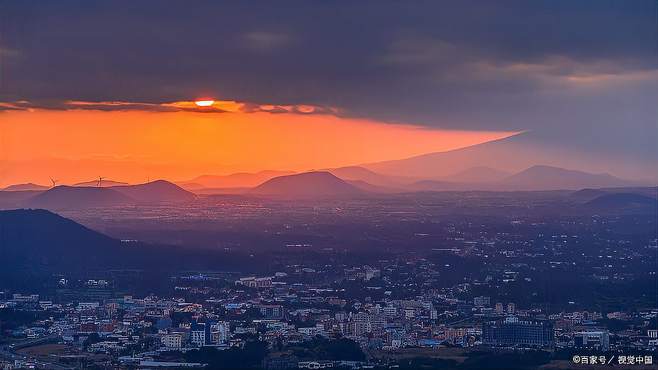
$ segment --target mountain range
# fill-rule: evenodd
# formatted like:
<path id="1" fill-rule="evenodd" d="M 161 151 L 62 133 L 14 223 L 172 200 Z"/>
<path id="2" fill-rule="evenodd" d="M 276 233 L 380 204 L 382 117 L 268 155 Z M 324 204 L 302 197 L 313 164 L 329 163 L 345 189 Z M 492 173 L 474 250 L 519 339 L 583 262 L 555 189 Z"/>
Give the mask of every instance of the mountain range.
<path id="1" fill-rule="evenodd" d="M 538 164 L 564 168 L 583 169 L 593 173 L 614 173 L 625 178 L 640 179 L 647 179 L 655 183 L 658 179 L 658 162 L 654 161 L 651 166 L 646 158 L 639 159 L 627 158 L 604 158 L 598 153 L 586 151 L 580 148 L 556 145 L 549 145 L 543 136 L 534 132 L 524 132 L 509 137 L 453 150 L 425 154 L 403 159 L 361 164 L 361 166 L 383 175 L 403 176 L 437 180 L 442 179 L 472 168 L 487 167 L 510 173 L 515 173 Z"/>
<path id="2" fill-rule="evenodd" d="M 500 183 L 506 190 L 548 190 L 577 189 L 597 187 L 601 187 L 630 186 L 636 183 L 621 179 L 606 173 L 596 174 L 544 165 L 536 165 L 517 173 L 502 179 Z"/>
<path id="3" fill-rule="evenodd" d="M 465 169 L 446 177 L 445 180 L 448 181 L 460 183 L 470 183 L 474 184 L 485 183 L 491 183 L 500 181 L 511 175 L 511 173 L 490 167 L 482 166 L 478 166 Z"/>
<path id="4" fill-rule="evenodd" d="M 132 204 L 157 203 L 173 203 L 191 201 L 197 196 L 170 182 L 162 180 L 158 180 L 144 184 L 103 187 L 79 186 L 70 186 L 62 185 L 40 191 L 0 191 L 0 208 L 14 208 L 19 207 L 40 208 L 52 210 L 79 209 L 120 206 Z"/>
<path id="5" fill-rule="evenodd" d="M 202 175 L 188 181 L 181 182 L 177 183 L 182 187 L 189 190 L 196 190 L 206 188 L 249 188 L 257 186 L 270 179 L 275 177 L 293 174 L 295 172 L 289 171 L 264 170 L 256 173 L 240 172 L 227 175 Z"/>
<path id="6" fill-rule="evenodd" d="M 419 178 L 381 174 L 369 169 L 356 166 L 345 167 L 272 177 L 278 171 L 271 171 L 257 174 L 242 174 L 228 175 L 232 180 L 221 183 L 236 185 L 239 178 L 253 182 L 259 175 L 268 179 L 250 188 L 200 188 L 193 191 L 199 194 L 223 193 L 227 194 L 266 195 L 290 198 L 300 197 L 305 198 L 311 197 L 360 196 L 370 194 L 400 193 L 422 191 L 515 191 L 570 190 L 624 187 L 632 187 L 640 184 L 603 173 L 597 174 L 545 165 L 535 165 L 513 174 L 490 167 L 478 166 L 437 178 Z M 33 187 L 10 186 L 8 191 L 0 191 L 0 207 L 23 205 L 36 208 L 56 209 L 102 207 L 130 204 L 168 202 L 184 202 L 194 200 L 196 195 L 170 182 L 158 180 L 144 184 L 101 187 L 81 186 L 59 186 L 46 190 L 13 190 Z"/>

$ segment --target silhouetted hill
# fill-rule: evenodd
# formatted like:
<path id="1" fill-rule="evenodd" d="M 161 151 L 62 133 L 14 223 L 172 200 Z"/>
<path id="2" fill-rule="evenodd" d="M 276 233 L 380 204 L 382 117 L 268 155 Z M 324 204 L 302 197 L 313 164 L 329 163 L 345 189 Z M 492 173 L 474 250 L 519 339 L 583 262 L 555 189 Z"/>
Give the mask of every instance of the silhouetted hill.
<path id="1" fill-rule="evenodd" d="M 319 197 L 350 196 L 362 194 L 363 191 L 328 172 L 320 171 L 278 177 L 271 179 L 251 190 L 250 193 L 264 195 L 272 195 L 288 197 Z"/>
<path id="2" fill-rule="evenodd" d="M 0 211 L 0 248 L 4 269 L 11 268 L 17 266 L 39 268 L 38 266 L 68 266 L 72 268 L 81 263 L 88 265 L 99 263 L 108 258 L 121 246 L 120 242 L 46 210 L 20 210 Z"/>
<path id="3" fill-rule="evenodd" d="M 8 186 L 0 190 L 3 191 L 43 191 L 49 189 L 49 187 L 32 183 L 26 183 L 22 184 L 16 184 Z"/>
<path id="4" fill-rule="evenodd" d="M 192 193 L 183 189 L 179 186 L 170 182 L 163 180 L 159 180 L 151 182 L 137 185 L 115 186 L 108 188 L 130 198 L 137 202 L 142 203 L 177 202 L 182 202 L 194 200 L 196 196 Z"/>
<path id="5" fill-rule="evenodd" d="M 446 180 L 463 183 L 493 183 L 502 180 L 510 175 L 510 173 L 493 168 L 484 166 L 475 166 L 477 167 L 472 167 L 454 174 L 445 178 Z"/>
<path id="6" fill-rule="evenodd" d="M 244 172 L 227 175 L 203 175 L 179 184 L 186 189 L 195 190 L 202 188 L 249 188 L 254 187 L 266 181 L 275 177 L 289 175 L 295 173 L 290 171 L 285 171 L 265 170 L 254 173 L 248 173 Z"/>
<path id="7" fill-rule="evenodd" d="M 25 205 L 32 208 L 40 208 L 52 210 L 93 208 L 98 207 L 108 207 L 128 204 L 135 202 L 131 198 L 110 188 L 58 186 L 38 194 L 26 201 Z"/>
<path id="8" fill-rule="evenodd" d="M 0 271 L 0 279 L 11 278 L 14 282 L 30 278 L 39 278 L 57 272 L 68 274 L 91 270 L 120 268 L 141 269 L 153 272 L 183 269 L 243 269 L 247 271 L 256 268 L 254 259 L 238 253 L 229 254 L 222 251 L 209 251 L 133 242 L 125 243 L 87 228 L 73 221 L 46 210 L 34 209 L 19 209 L 15 210 L 0 211 L 0 260 L 2 264 Z"/>
<path id="9" fill-rule="evenodd" d="M 560 190 L 622 186 L 628 185 L 631 183 L 608 174 L 593 174 L 581 171 L 573 170 L 550 166 L 540 165 L 536 165 L 504 179 L 500 182 L 505 188 L 515 190 Z"/>
<path id="10" fill-rule="evenodd" d="M 74 184 L 73 186 L 86 187 L 106 187 L 119 186 L 128 185 L 128 183 L 109 180 L 103 180 L 99 183 L 98 179 L 94 180 L 88 181 Z"/>
<path id="11" fill-rule="evenodd" d="M 584 204 L 592 208 L 606 210 L 616 210 L 628 208 L 645 208 L 648 210 L 658 210 L 658 200 L 644 195 L 632 193 L 615 193 L 609 194 L 602 195 Z"/>

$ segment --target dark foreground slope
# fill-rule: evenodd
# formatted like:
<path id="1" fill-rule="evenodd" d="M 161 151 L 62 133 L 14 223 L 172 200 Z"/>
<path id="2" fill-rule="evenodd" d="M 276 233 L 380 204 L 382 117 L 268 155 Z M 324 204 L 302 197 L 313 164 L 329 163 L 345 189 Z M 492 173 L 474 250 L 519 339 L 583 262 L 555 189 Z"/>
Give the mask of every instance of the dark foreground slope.
<path id="1" fill-rule="evenodd" d="M 155 271 L 172 271 L 186 269 L 247 269 L 254 268 L 254 262 L 248 256 L 237 253 L 229 254 L 217 251 L 204 251 L 175 247 L 134 242 L 122 242 L 87 228 L 73 221 L 46 210 L 21 210 L 0 211 L 0 278 L 30 276 L 41 276 L 57 273 L 69 273 L 113 269 L 135 269 Z"/>

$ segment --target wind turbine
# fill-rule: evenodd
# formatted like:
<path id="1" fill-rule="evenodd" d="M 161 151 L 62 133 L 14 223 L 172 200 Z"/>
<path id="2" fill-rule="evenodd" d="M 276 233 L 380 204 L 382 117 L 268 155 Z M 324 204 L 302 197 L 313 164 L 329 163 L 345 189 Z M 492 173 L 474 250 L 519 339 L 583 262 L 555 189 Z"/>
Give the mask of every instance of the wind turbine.
<path id="1" fill-rule="evenodd" d="M 50 178 L 52 185 L 53 189 L 56 186 L 59 180 L 53 179 L 51 176 Z"/>
<path id="2" fill-rule="evenodd" d="M 102 180 L 106 178 L 104 177 L 99 176 L 99 179 L 97 185 L 98 187 L 102 187 Z"/>

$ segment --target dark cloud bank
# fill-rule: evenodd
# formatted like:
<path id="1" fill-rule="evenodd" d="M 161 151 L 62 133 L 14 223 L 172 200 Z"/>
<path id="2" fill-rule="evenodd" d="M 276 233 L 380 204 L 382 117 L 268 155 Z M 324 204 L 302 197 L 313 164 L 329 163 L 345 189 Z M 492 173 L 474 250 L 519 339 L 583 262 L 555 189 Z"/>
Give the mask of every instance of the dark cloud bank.
<path id="1" fill-rule="evenodd" d="M 269 104 L 307 104 L 337 108 L 346 115 L 445 128 L 530 131 L 543 142 L 644 161 L 657 159 L 658 125 L 657 6 L 655 1 L 459 1 L 448 2 L 350 1 L 313 2 L 309 1 L 258 2 L 184 1 L 0 1 L 0 52 L 2 56 L 0 101 L 28 100 L 34 103 L 70 100 L 158 103 L 191 99 L 202 96 Z"/>

